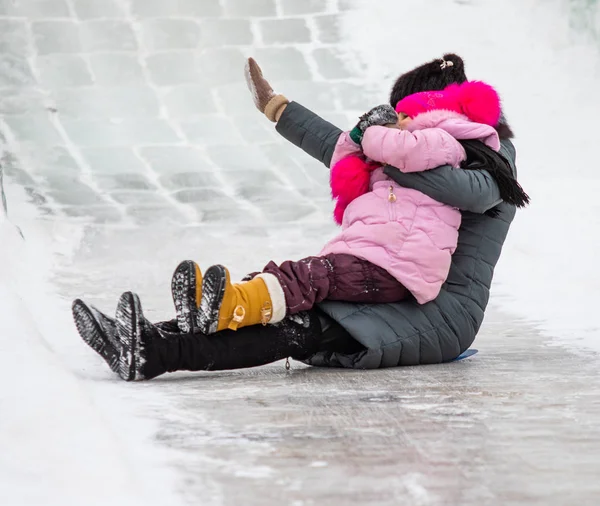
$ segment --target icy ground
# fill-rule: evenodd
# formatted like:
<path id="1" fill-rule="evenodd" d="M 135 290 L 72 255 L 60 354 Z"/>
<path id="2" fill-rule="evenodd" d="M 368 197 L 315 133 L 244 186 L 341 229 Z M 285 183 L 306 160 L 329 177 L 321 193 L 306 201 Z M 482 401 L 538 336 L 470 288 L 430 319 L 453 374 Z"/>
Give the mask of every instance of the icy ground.
<path id="1" fill-rule="evenodd" d="M 0 0 L 0 139 L 10 222 L 0 210 L 0 502 L 4 505 L 314 505 L 365 504 L 392 505 L 595 505 L 600 494 L 600 385 L 597 354 L 600 347 L 596 305 L 600 295 L 597 135 L 600 13 L 597 3 L 584 0 L 422 1 L 374 0 Z M 248 371 L 192 375 L 183 373 L 143 384 L 120 383 L 77 336 L 69 315 L 70 300 L 80 296 L 111 312 L 121 290 L 137 290 L 150 319 L 170 317 L 169 281 L 178 260 L 194 258 L 204 267 L 221 261 L 238 276 L 267 262 L 313 254 L 333 231 L 326 170 L 283 141 L 255 110 L 242 79 L 244 57 L 254 55 L 276 88 L 342 127 L 350 127 L 361 112 L 384 100 L 397 73 L 450 50 L 466 58 L 468 76 L 492 81 L 503 95 L 507 115 L 517 133 L 520 179 L 533 198 L 531 209 L 518 213 L 498 268 L 488 316 L 475 345 L 481 352 L 468 361 L 442 366 L 369 372 L 312 370 L 296 363 L 288 374 L 281 364 Z"/>

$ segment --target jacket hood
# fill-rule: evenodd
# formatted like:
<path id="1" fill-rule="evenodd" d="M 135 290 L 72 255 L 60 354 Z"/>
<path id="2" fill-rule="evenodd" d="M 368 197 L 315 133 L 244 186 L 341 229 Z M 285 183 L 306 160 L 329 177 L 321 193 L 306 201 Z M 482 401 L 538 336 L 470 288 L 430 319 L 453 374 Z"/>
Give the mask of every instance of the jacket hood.
<path id="1" fill-rule="evenodd" d="M 495 151 L 500 150 L 500 139 L 498 133 L 494 127 L 487 125 L 471 121 L 467 116 L 453 111 L 443 110 L 434 110 L 420 114 L 408 124 L 407 130 L 413 132 L 428 128 L 439 128 L 444 130 L 458 140 L 463 140 L 472 139 L 479 140 Z"/>

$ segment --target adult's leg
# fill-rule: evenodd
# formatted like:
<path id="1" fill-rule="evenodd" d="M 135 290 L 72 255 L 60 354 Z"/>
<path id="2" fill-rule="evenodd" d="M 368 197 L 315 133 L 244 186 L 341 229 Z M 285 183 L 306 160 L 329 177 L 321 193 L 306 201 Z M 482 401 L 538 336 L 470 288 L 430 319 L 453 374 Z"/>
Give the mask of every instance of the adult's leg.
<path id="1" fill-rule="evenodd" d="M 365 350 L 364 346 L 354 339 L 348 331 L 340 324 L 318 309 L 312 309 L 306 312 L 310 320 L 318 318 L 321 330 L 317 339 L 317 351 L 327 351 L 339 353 L 350 354 L 356 353 Z M 179 329 L 177 319 L 152 324 L 161 331 L 162 336 L 170 336 L 185 335 L 190 333 L 183 332 Z M 286 337 L 286 332 L 294 332 L 294 325 L 279 325 L 278 330 L 283 339 L 291 338 L 292 334 Z M 299 352 L 288 356 L 300 361 L 306 358 L 306 349 L 302 348 Z M 201 332 L 196 331 L 193 335 L 200 336 L 205 336 Z M 263 333 L 268 333 L 267 329 L 275 326 L 270 326 L 263 329 Z M 102 315 L 106 321 L 106 315 Z"/>
<path id="2" fill-rule="evenodd" d="M 109 318 L 79 300 L 73 303 L 73 315 L 80 335 L 109 365 L 121 378 L 128 381 L 150 379 L 166 372 L 181 370 L 197 371 L 202 370 L 212 371 L 253 367 L 270 363 L 288 357 L 304 360 L 318 351 L 321 334 L 321 322 L 316 311 L 295 315 L 276 325 L 264 326 L 249 326 L 236 331 L 223 331 L 209 337 L 198 332 L 191 334 L 178 333 L 175 321 L 154 325 L 144 318 L 139 298 L 131 292 L 126 292 L 120 297 L 115 320 Z"/>
<path id="3" fill-rule="evenodd" d="M 351 336 L 351 334 L 340 324 L 318 309 L 313 309 L 310 313 L 316 313 L 319 319 L 321 327 L 321 333 L 318 340 L 318 347 L 317 352 L 327 352 L 351 355 L 365 350 L 364 346 Z M 305 360 L 305 358 L 291 357 L 300 360 Z"/>
<path id="4" fill-rule="evenodd" d="M 242 328 L 236 331 L 226 330 L 208 336 L 198 332 L 193 334 L 170 334 L 160 330 L 147 321 L 145 328 L 143 341 L 146 345 L 146 363 L 142 372 L 143 379 L 148 379 L 164 373 L 184 370 L 189 371 L 210 371 L 240 369 L 265 365 L 289 357 L 303 361 L 318 351 L 321 332 L 319 318 L 313 313 L 303 313 L 287 319 L 276 325 L 269 326 L 255 325 Z"/>

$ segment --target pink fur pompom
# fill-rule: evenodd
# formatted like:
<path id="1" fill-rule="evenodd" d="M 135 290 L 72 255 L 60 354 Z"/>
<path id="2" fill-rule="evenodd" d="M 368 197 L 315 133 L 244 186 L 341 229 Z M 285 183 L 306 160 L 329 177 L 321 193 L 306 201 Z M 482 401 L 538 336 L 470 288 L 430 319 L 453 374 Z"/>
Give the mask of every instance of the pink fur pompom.
<path id="1" fill-rule="evenodd" d="M 498 124 L 501 113 L 501 108 L 499 95 L 493 87 L 481 81 L 468 81 L 458 85 L 452 85 L 444 91 L 454 94 L 455 92 L 463 113 L 473 121 L 479 123 L 495 126 Z"/>
<path id="2" fill-rule="evenodd" d="M 367 163 L 363 158 L 357 156 L 348 156 L 337 162 L 330 171 L 330 183 L 332 196 L 337 200 L 334 212 L 334 218 L 338 225 L 342 223 L 343 214 L 348 204 L 358 197 L 368 192 L 371 172 L 379 165 Z"/>
<path id="3" fill-rule="evenodd" d="M 333 216 L 334 216 L 334 220 L 338 225 L 342 225 L 343 221 L 343 217 L 346 209 L 349 204 L 349 202 L 341 201 L 343 200 L 338 199 L 335 204 Z"/>
<path id="4" fill-rule="evenodd" d="M 402 112 L 414 119 L 420 114 L 434 110 L 447 110 L 457 112 L 465 115 L 473 122 L 490 125 L 495 127 L 499 121 L 501 113 L 500 99 L 497 92 L 492 86 L 480 81 L 468 81 L 461 84 L 453 84 L 440 91 L 419 92 L 408 96 L 397 103 L 396 112 Z"/>

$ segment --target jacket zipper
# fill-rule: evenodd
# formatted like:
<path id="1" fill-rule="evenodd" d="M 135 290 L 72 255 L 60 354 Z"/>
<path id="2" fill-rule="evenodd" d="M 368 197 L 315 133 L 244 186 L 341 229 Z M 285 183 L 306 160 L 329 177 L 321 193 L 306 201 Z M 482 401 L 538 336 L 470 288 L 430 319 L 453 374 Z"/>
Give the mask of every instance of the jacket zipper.
<path id="1" fill-rule="evenodd" d="M 388 201 L 389 203 L 389 210 L 390 220 L 395 221 L 396 219 L 396 210 L 395 205 L 397 198 L 393 190 L 393 186 L 391 184 L 389 187 Z"/>

